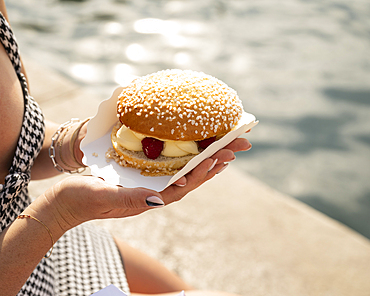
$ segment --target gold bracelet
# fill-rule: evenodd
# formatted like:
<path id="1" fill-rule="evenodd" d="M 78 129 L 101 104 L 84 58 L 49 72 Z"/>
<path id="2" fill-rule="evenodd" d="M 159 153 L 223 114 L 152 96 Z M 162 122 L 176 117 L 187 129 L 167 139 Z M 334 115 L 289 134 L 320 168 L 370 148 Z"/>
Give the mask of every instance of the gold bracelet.
<path id="1" fill-rule="evenodd" d="M 51 238 L 52 243 L 52 247 L 51 247 L 49 255 L 46 254 L 44 257 L 45 258 L 49 258 L 51 256 L 53 249 L 54 244 L 54 240 L 51 232 L 49 228 L 42 222 L 38 219 L 30 215 L 22 214 L 17 217 L 17 219 L 22 219 L 27 218 L 32 219 L 38 222 L 44 226 L 44 227 L 48 232 Z"/>

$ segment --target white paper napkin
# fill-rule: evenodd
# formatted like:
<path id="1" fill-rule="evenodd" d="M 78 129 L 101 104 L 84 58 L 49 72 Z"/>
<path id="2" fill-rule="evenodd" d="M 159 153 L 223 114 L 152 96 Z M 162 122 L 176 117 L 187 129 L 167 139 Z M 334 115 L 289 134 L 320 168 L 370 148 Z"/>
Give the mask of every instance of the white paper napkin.
<path id="1" fill-rule="evenodd" d="M 120 290 L 120 289 L 113 285 L 110 285 L 91 295 L 92 296 L 127 296 L 127 294 Z M 185 295 L 184 291 L 182 291 L 176 296 L 185 296 Z"/>

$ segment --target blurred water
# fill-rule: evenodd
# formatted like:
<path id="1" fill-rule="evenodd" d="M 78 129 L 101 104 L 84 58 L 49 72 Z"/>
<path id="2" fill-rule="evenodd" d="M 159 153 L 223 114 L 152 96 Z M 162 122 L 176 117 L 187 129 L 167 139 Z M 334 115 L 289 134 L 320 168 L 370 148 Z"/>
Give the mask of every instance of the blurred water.
<path id="1" fill-rule="evenodd" d="M 96 0 L 18 0 L 7 2 L 10 18 L 23 52 L 86 87 L 92 89 L 103 99 L 107 98 L 118 83 L 131 75 L 142 75 L 168 68 L 186 68 L 205 72 L 222 80 L 238 91 L 246 110 L 256 115 L 261 122 L 248 137 L 254 143 L 251 152 L 238 155 L 238 161 L 232 164 L 264 181 L 280 191 L 287 193 L 351 227 L 370 239 L 370 1 L 345 1 L 341 0 L 315 1 L 281 0 L 277 1 L 207 0 L 202 1 Z"/>

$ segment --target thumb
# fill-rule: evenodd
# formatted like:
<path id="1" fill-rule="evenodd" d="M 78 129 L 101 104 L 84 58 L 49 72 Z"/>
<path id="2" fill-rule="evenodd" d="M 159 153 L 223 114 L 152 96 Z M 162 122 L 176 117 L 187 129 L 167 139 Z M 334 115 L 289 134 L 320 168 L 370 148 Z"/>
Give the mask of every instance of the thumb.
<path id="1" fill-rule="evenodd" d="M 163 207 L 165 204 L 161 198 L 161 196 L 158 192 L 144 188 L 125 188 L 118 185 L 117 206 L 121 208 L 135 209 L 153 207 Z"/>

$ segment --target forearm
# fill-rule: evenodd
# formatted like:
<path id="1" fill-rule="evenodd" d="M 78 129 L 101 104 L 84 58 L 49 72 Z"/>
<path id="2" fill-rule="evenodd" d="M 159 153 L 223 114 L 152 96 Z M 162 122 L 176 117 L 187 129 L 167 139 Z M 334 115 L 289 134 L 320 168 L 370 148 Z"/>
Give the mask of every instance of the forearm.
<path id="1" fill-rule="evenodd" d="M 54 142 L 55 161 L 63 170 L 72 171 L 83 167 L 82 160 L 83 154 L 79 147 L 82 140 L 86 133 L 86 121 L 73 123 L 70 127 L 62 130 L 58 140 Z M 52 143 L 52 137 L 58 129 L 61 126 L 46 119 L 45 123 L 46 131 L 43 146 L 35 162 L 31 172 L 31 176 L 33 180 L 44 179 L 60 174 L 60 171 L 56 169 L 49 155 L 49 149 Z"/>
<path id="2" fill-rule="evenodd" d="M 55 176 L 61 173 L 54 168 L 52 161 L 49 156 L 49 148 L 51 144 L 51 140 L 52 136 L 55 132 L 58 129 L 59 125 L 55 123 L 45 119 L 45 137 L 43 145 L 41 150 L 38 156 L 35 160 L 34 164 L 31 171 L 31 176 L 33 180 L 43 179 Z"/>
<path id="3" fill-rule="evenodd" d="M 0 279 L 1 295 L 16 295 L 39 262 L 52 246 L 52 240 L 57 241 L 69 226 L 62 223 L 63 219 L 61 219 L 53 204 L 54 202 L 47 199 L 46 195 L 42 195 L 35 200 L 22 214 L 27 214 L 34 217 L 46 225 L 52 235 L 52 238 L 44 226 L 40 223 L 32 219 L 17 219 L 6 229 L 0 235 Z"/>

